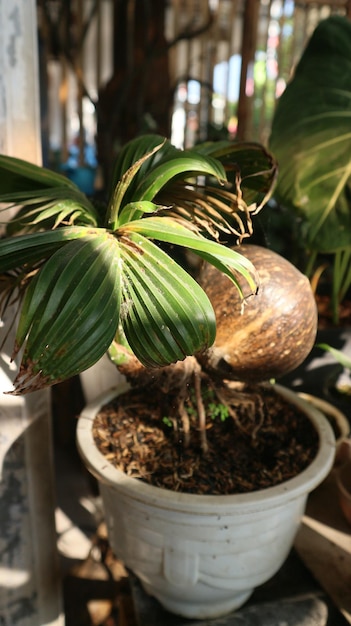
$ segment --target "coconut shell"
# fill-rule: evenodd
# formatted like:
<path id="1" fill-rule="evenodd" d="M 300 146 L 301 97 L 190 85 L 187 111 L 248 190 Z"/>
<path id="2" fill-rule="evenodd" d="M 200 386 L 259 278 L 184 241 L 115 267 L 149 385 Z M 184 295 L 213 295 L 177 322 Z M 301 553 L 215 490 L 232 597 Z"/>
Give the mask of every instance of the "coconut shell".
<path id="1" fill-rule="evenodd" d="M 199 281 L 212 303 L 217 318 L 217 332 L 215 342 L 209 350 L 197 356 L 204 369 L 226 379 L 255 382 L 278 378 L 293 370 L 305 360 L 314 345 L 317 331 L 317 309 L 315 299 L 308 279 L 295 266 L 275 252 L 258 245 L 241 245 L 238 251 L 250 260 L 256 268 L 259 278 L 259 287 L 257 295 L 247 298 L 244 305 L 236 288 L 227 277 L 206 262 L 201 270 Z M 245 279 L 240 276 L 239 281 L 243 288 L 247 290 Z"/>

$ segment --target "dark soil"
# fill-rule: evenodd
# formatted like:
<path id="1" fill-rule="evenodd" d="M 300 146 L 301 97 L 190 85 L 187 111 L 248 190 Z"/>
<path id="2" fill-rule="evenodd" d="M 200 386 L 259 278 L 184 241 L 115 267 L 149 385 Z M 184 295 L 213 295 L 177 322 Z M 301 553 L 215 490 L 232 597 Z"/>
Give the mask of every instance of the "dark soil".
<path id="1" fill-rule="evenodd" d="M 181 421 L 170 414 L 178 404 L 177 395 L 163 395 L 154 389 L 134 390 L 124 394 L 105 406 L 96 417 L 93 430 L 95 440 L 99 449 L 112 464 L 131 476 L 162 488 L 189 493 L 212 494 L 228 494 L 249 492 L 278 484 L 294 476 L 306 467 L 315 456 L 318 446 L 318 436 L 308 419 L 294 407 L 284 401 L 268 386 L 256 386 L 239 391 L 229 391 L 231 416 L 225 417 L 224 403 L 216 403 L 213 392 L 209 386 L 203 397 L 206 406 L 208 451 L 205 455 L 201 449 L 198 425 L 195 419 L 194 393 L 190 390 L 186 403 L 191 425 L 190 445 L 184 446 L 184 434 Z"/>

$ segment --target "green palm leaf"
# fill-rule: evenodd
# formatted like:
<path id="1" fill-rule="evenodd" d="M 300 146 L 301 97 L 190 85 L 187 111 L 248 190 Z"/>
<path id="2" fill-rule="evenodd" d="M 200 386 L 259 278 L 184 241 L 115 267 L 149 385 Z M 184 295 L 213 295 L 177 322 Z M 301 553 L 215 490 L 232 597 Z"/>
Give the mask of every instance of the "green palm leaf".
<path id="1" fill-rule="evenodd" d="M 215 337 L 215 317 L 210 301 L 194 279 L 154 244 L 140 234 L 129 233 L 129 239 L 123 239 L 122 246 L 123 272 L 122 287 L 123 299 L 121 323 L 128 342 L 134 353 L 145 366 L 162 366 L 179 360 L 211 345 Z"/>
<path id="2" fill-rule="evenodd" d="M 177 154 L 182 154 L 182 152 L 173 146 L 170 141 L 159 135 L 155 134 L 140 136 L 129 142 L 123 147 L 119 153 L 115 163 L 112 180 L 113 190 L 129 169 L 133 167 L 135 163 L 139 162 L 148 154 L 148 158 L 141 163 L 137 177 L 135 180 L 135 186 L 139 183 L 149 171 L 153 169 L 160 162 Z"/>
<path id="3" fill-rule="evenodd" d="M 64 187 L 73 189 L 77 189 L 76 185 L 66 177 L 53 171 L 28 162 L 15 157 L 0 155 L 1 189 L 1 193 L 5 194 L 33 189 L 56 187 Z"/>
<path id="4" fill-rule="evenodd" d="M 236 286 L 242 298 L 243 298 L 256 292 L 258 284 L 258 278 L 254 267 L 251 262 L 239 253 L 216 242 L 206 239 L 196 232 L 192 232 L 189 228 L 177 222 L 173 219 L 165 217 L 149 217 L 145 219 L 131 222 L 124 226 L 124 231 L 130 236 L 132 232 L 141 234 L 150 238 L 159 240 L 167 243 L 179 245 L 191 250 L 214 265 L 229 277 Z M 237 272 L 246 280 L 248 287 L 248 293 L 244 294 L 240 285 L 233 272 Z"/>
<path id="5" fill-rule="evenodd" d="M 7 231 L 8 235 L 15 235 L 21 232 L 32 232 L 46 228 L 56 229 L 59 225 L 71 225 L 75 224 L 97 226 L 96 214 L 92 211 L 88 211 L 74 200 L 67 199 L 59 201 L 57 199 L 51 200 L 47 197 L 41 199 L 42 204 L 37 205 L 38 199 L 36 199 L 35 206 L 31 208 L 34 202 L 25 201 L 23 208 L 18 211 L 7 227 Z"/>
<path id="6" fill-rule="evenodd" d="M 87 236 L 87 230 L 83 227 L 66 227 L 37 233 L 33 233 L 2 239 L 0 247 L 0 273 L 4 273 L 16 269 L 25 265 L 31 265 L 47 258 L 69 241 L 81 238 Z M 88 229 L 91 234 L 100 232 L 100 229 Z"/>
<path id="7" fill-rule="evenodd" d="M 183 180 L 183 185 L 187 184 L 189 180 L 201 174 L 212 177 L 217 180 L 219 184 L 223 184 L 225 177 L 225 171 L 220 162 L 209 156 L 205 157 L 195 152 L 177 150 L 167 141 L 160 142 L 160 136 L 152 136 L 152 141 L 148 141 L 148 137 L 132 142 L 132 146 L 127 145 L 119 161 L 119 165 L 115 173 L 121 176 L 114 189 L 108 211 L 108 225 L 114 231 L 128 219 L 138 219 L 143 211 L 137 210 L 126 213 L 125 206 L 132 207 L 137 202 L 151 202 L 161 190 L 165 190 L 170 182 L 179 179 Z M 141 147 L 147 151 L 141 155 Z"/>
<path id="8" fill-rule="evenodd" d="M 10 222 L 7 228 L 10 235 L 16 234 L 22 230 L 33 231 L 42 228 L 55 228 L 60 224 L 65 222 L 87 224 L 94 226 L 98 225 L 98 215 L 94 207 L 85 195 L 68 178 L 44 168 L 34 165 L 13 157 L 6 157 L 0 154 L 0 202 L 6 205 L 5 210 L 9 206 L 21 208 Z"/>
<path id="9" fill-rule="evenodd" d="M 147 175 L 143 179 L 135 191 L 134 200 L 153 200 L 157 194 L 163 189 L 170 180 L 181 178 L 186 180 L 201 174 L 215 177 L 218 181 L 223 183 L 226 178 L 224 169 L 218 161 L 209 157 L 205 158 L 189 151 L 186 153 L 180 153 L 175 159 L 168 159 L 164 162 L 158 165 Z"/>
<path id="10" fill-rule="evenodd" d="M 52 255 L 30 284 L 24 300 L 16 336 L 15 356 L 25 343 L 24 353 L 19 373 L 14 382 L 15 392 L 20 393 L 31 391 L 59 381 L 76 374 L 94 364 L 107 350 L 112 341 L 118 327 L 120 308 L 119 246 L 114 237 L 105 232 L 69 242 Z"/>

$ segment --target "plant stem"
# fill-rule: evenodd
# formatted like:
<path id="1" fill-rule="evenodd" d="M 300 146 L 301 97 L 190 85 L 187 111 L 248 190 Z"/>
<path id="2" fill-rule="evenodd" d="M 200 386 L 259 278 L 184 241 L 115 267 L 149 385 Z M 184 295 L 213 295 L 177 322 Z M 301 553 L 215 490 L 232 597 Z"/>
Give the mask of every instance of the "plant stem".
<path id="1" fill-rule="evenodd" d="M 350 286 L 351 282 L 351 251 L 347 250 L 343 250 L 342 254 L 344 258 L 343 267 L 342 285 L 340 286 L 339 295 L 339 304 L 343 300 Z"/>
<path id="2" fill-rule="evenodd" d="M 309 259 L 306 266 L 305 272 L 306 276 L 310 278 L 312 273 L 315 262 L 317 257 L 317 253 L 312 251 L 310 254 Z"/>

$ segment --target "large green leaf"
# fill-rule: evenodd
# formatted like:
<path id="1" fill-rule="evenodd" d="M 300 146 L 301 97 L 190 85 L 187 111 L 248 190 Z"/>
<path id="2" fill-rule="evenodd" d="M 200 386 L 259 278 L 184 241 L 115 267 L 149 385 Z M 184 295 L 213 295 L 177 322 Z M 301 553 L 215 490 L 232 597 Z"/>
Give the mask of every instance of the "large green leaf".
<path id="1" fill-rule="evenodd" d="M 275 195 L 281 203 L 293 209 L 303 219 L 307 242 L 311 248 L 321 252 L 333 252 L 351 245 L 351 196 L 350 192 L 351 170 L 351 22 L 345 17 L 333 16 L 319 23 L 313 34 L 296 69 L 294 76 L 279 100 L 273 121 L 270 142 L 270 148 L 278 160 L 279 170 L 278 182 Z"/>
<path id="2" fill-rule="evenodd" d="M 119 323 L 120 305 L 120 262 L 118 241 L 106 231 L 80 239 L 70 241 L 51 256 L 29 285 L 24 299 L 16 336 L 15 354 L 24 346 L 24 352 L 19 372 L 14 382 L 15 392 L 20 393 L 31 391 L 58 382 L 76 374 L 91 366 L 106 352 L 114 337 Z"/>
<path id="3" fill-rule="evenodd" d="M 121 312 L 121 323 L 130 347 L 141 362 L 147 366 L 162 366 L 179 360 L 211 345 L 215 337 L 215 316 L 209 299 L 195 280 L 166 254 L 153 243 L 140 234 L 130 232 L 128 239 L 122 240 L 123 276 L 122 282 L 123 302 Z"/>
<path id="4" fill-rule="evenodd" d="M 177 149 L 158 135 L 150 135 L 133 140 L 123 148 L 117 161 L 115 172 L 115 187 L 110 208 L 109 224 L 114 231 L 119 225 L 141 216 L 141 212 L 136 207 L 136 202 L 153 202 L 167 208 L 167 212 L 174 217 L 180 217 L 194 223 L 204 232 L 217 239 L 221 231 L 227 235 L 235 235 L 239 240 L 252 234 L 252 216 L 267 202 L 274 188 L 277 166 L 273 156 L 263 147 L 255 143 L 211 142 L 200 144 L 189 150 L 182 151 Z M 128 214 L 124 209 L 129 206 Z"/>

